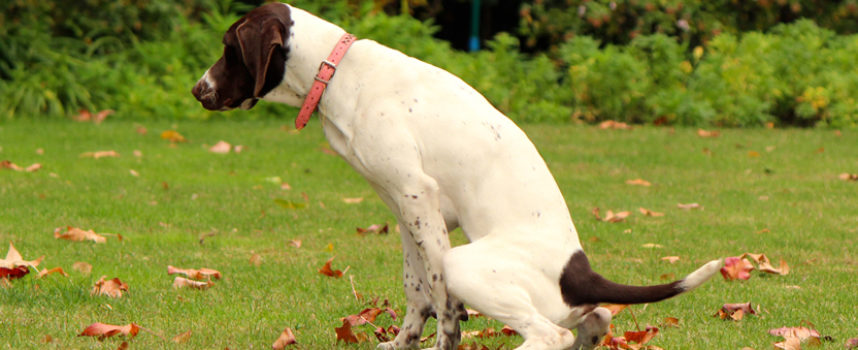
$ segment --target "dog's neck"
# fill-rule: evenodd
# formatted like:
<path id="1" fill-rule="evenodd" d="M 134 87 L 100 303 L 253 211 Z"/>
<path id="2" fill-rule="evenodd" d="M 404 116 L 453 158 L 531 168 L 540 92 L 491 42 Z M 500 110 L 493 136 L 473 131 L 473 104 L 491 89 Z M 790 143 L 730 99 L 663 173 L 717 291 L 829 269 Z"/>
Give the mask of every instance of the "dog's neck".
<path id="1" fill-rule="evenodd" d="M 267 94 L 264 99 L 270 101 L 284 103 L 296 107 L 300 107 L 304 100 L 314 80 L 322 61 L 326 59 L 345 31 L 341 28 L 301 9 L 283 4 L 290 7 L 290 11 L 293 22 L 287 43 L 289 50 L 284 77 L 280 85 Z"/>

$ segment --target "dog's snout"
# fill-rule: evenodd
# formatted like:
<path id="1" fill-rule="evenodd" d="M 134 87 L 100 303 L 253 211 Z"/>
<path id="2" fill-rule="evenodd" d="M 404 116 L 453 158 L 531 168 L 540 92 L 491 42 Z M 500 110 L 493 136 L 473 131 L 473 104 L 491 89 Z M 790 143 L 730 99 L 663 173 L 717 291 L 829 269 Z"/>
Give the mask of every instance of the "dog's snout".
<path id="1" fill-rule="evenodd" d="M 201 80 L 200 79 L 193 87 L 191 91 L 197 100 L 202 102 L 203 98 L 208 92 L 210 89 L 205 81 Z"/>

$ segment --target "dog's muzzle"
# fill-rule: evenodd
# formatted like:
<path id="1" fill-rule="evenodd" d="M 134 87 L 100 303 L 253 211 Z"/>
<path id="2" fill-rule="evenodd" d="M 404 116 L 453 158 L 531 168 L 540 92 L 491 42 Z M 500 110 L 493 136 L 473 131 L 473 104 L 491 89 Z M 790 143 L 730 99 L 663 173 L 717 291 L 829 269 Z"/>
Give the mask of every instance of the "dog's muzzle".
<path id="1" fill-rule="evenodd" d="M 197 100 L 201 103 L 203 107 L 209 110 L 222 110 L 225 104 L 217 102 L 217 94 L 215 90 L 209 86 L 209 85 L 204 79 L 200 79 L 194 86 L 191 91 Z"/>

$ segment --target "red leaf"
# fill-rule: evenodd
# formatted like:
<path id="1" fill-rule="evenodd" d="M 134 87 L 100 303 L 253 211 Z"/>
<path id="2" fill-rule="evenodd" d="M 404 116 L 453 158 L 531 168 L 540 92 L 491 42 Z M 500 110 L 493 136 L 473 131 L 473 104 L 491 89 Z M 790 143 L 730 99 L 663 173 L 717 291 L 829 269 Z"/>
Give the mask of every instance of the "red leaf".
<path id="1" fill-rule="evenodd" d="M 746 280 L 750 278 L 750 271 L 754 269 L 753 265 L 746 259 L 741 256 L 739 257 L 731 257 L 725 258 L 725 265 L 720 271 L 725 280 L 735 280 L 737 279 Z"/>
<path id="2" fill-rule="evenodd" d="M 634 342 L 642 345 L 648 342 L 657 335 L 659 331 L 657 327 L 650 327 L 648 326 L 645 331 L 629 332 L 624 332 L 624 338 L 629 342 Z"/>
<path id="3" fill-rule="evenodd" d="M 343 276 L 343 272 L 340 270 L 333 270 L 331 266 L 331 264 L 334 259 L 334 257 L 333 257 L 328 260 L 327 261 L 323 267 L 319 269 L 319 273 L 327 276 L 332 277 L 339 278 Z"/>
<path id="4" fill-rule="evenodd" d="M 757 315 L 756 311 L 752 307 L 750 302 L 746 303 L 724 304 L 715 316 L 721 319 L 725 319 L 729 318 L 733 320 L 738 321 L 742 319 L 744 315 L 748 314 Z"/>
<path id="5" fill-rule="evenodd" d="M 340 328 L 335 328 L 337 343 L 341 340 L 347 343 L 358 343 L 359 341 L 357 337 L 353 332 L 351 328 L 352 328 L 351 322 L 344 318 L 343 320 L 343 324 Z"/>
<path id="6" fill-rule="evenodd" d="M 78 336 L 96 336 L 99 340 L 119 334 L 132 337 L 136 336 L 139 331 L 139 327 L 133 323 L 123 326 L 112 325 L 100 323 L 93 323 L 81 332 Z"/>
<path id="7" fill-rule="evenodd" d="M 17 266 L 13 268 L 0 267 L 0 279 L 15 279 L 20 278 L 26 275 L 30 272 L 28 266 Z"/>

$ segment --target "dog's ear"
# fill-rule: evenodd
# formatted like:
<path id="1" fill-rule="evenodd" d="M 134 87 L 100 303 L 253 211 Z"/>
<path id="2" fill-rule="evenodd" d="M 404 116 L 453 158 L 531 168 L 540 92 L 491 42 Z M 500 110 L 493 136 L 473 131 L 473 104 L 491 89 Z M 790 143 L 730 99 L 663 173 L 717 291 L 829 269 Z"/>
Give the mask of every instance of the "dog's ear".
<path id="1" fill-rule="evenodd" d="M 285 44 L 288 39 L 289 31 L 292 23 L 289 8 L 281 4 L 270 4 L 250 13 L 244 22 L 236 28 L 236 34 L 240 47 L 243 61 L 254 81 L 253 97 L 260 98 L 280 83 L 284 73 L 288 50 Z"/>

